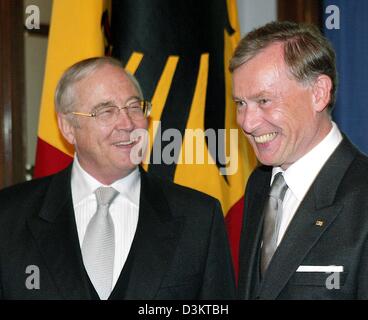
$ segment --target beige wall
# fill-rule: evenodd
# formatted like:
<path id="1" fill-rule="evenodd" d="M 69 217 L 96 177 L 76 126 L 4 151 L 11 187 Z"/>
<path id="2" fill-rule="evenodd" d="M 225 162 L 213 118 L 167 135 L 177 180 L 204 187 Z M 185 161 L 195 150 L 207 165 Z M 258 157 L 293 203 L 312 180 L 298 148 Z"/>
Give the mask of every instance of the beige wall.
<path id="1" fill-rule="evenodd" d="M 243 35 L 248 32 L 255 28 L 271 21 L 277 20 L 277 0 L 237 0 L 238 13 L 241 32 L 242 36 Z"/>
<path id="2" fill-rule="evenodd" d="M 26 131 L 25 135 L 26 151 L 26 164 L 30 164 L 33 165 L 35 161 L 35 152 L 37 139 L 38 123 L 39 112 L 42 87 L 47 48 L 47 37 L 31 34 L 27 32 L 24 32 L 25 65 L 25 110 L 26 114 L 25 121 L 25 127 Z M 40 23 L 49 25 L 52 5 L 52 0 L 24 0 L 24 7 L 25 19 L 27 16 L 25 12 L 27 5 L 35 5 L 39 7 L 40 11 Z"/>

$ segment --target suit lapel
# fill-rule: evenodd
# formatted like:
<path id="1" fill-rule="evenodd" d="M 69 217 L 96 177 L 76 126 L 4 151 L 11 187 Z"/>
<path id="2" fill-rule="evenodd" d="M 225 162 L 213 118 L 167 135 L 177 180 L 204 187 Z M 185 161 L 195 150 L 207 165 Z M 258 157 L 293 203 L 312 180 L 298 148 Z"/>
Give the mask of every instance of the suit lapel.
<path id="1" fill-rule="evenodd" d="M 139 217 L 136 233 L 128 257 L 118 281 L 111 295 L 110 299 L 154 299 L 172 258 L 180 235 L 180 229 L 183 223 L 182 218 L 174 218 L 169 208 L 163 192 L 145 172 L 141 171 L 141 187 Z"/>
<path id="2" fill-rule="evenodd" d="M 260 298 L 265 299 L 275 299 L 280 293 L 287 283 L 290 278 L 296 271 L 308 253 L 342 210 L 343 204 L 335 202 L 335 197 L 339 186 L 348 168 L 355 156 L 356 150 L 345 137 L 339 146 L 326 163 L 310 188 L 290 224 L 281 243 L 276 251 L 272 260 L 264 277 L 260 291 Z M 322 226 L 316 221 L 323 221 Z"/>
<path id="3" fill-rule="evenodd" d="M 28 219 L 28 225 L 39 248 L 49 272 L 62 297 L 66 299 L 90 299 L 89 290 L 88 279 L 85 272 L 81 254 L 76 226 L 72 201 L 70 182 L 71 166 L 69 168 L 54 176 L 51 181 L 41 210 L 39 214 Z"/>
<path id="4" fill-rule="evenodd" d="M 271 170 L 262 174 L 256 191 L 254 196 L 247 197 L 248 193 L 246 193 L 244 209 L 244 214 L 243 229 L 241 233 L 242 237 L 241 238 L 239 264 L 239 283 L 238 290 L 240 299 L 251 299 L 253 289 L 256 285 L 257 281 L 255 275 L 256 275 L 258 264 L 258 254 L 257 256 L 262 235 L 263 215 L 262 215 L 264 204 L 265 203 L 269 188 L 269 183 L 271 176 Z M 247 202 L 253 199 L 248 205 Z"/>
<path id="5" fill-rule="evenodd" d="M 289 227 L 273 258 L 264 277 L 261 288 L 260 295 L 261 299 L 275 299 L 287 283 L 290 278 L 301 264 L 305 257 L 328 227 L 335 219 L 343 207 L 339 205 L 327 207 L 320 210 L 315 209 L 313 197 L 309 194 L 303 202 L 302 207 L 298 210 Z M 323 226 L 315 225 L 318 220 L 323 221 Z"/>

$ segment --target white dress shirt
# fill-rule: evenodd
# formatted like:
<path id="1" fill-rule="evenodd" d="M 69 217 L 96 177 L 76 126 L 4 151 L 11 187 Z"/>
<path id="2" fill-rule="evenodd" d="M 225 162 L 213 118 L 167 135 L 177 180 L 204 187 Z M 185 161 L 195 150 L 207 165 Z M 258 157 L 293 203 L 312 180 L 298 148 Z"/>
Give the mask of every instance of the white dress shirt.
<path id="1" fill-rule="evenodd" d="M 288 188 L 283 201 L 283 213 L 278 237 L 277 246 L 280 243 L 289 225 L 304 197 L 317 176 L 319 172 L 328 159 L 342 140 L 342 136 L 336 124 L 332 121 L 332 128 L 326 137 L 315 147 L 284 171 L 279 167 L 274 167 L 272 171 L 271 185 L 275 175 L 279 172 L 283 172 L 284 178 Z"/>
<path id="2" fill-rule="evenodd" d="M 132 173 L 110 185 L 119 192 L 118 196 L 111 203 L 109 211 L 114 224 L 115 236 L 115 252 L 113 278 L 113 288 L 119 277 L 126 260 L 132 244 L 138 222 L 139 210 L 139 204 L 141 183 L 139 170 L 137 167 Z M 71 183 L 72 197 L 80 246 L 82 245 L 87 226 L 97 209 L 97 203 L 94 191 L 101 186 L 105 186 L 90 175 L 81 167 L 76 155 L 75 154 L 71 177 Z"/>

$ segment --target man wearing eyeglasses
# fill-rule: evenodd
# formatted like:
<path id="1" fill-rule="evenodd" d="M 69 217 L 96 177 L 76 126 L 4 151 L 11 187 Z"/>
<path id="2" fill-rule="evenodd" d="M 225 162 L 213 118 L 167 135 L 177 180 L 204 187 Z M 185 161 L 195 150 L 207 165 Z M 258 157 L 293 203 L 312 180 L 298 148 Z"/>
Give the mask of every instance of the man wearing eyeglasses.
<path id="1" fill-rule="evenodd" d="M 221 209 L 217 200 L 193 190 L 188 189 L 158 178 L 138 167 L 131 154 L 144 148 L 143 136 L 135 133 L 147 129 L 151 104 L 144 100 L 138 82 L 121 67 L 118 61 L 111 58 L 104 57 L 89 59 L 76 63 L 63 74 L 56 89 L 55 102 L 60 130 L 65 139 L 76 148 L 73 165 L 58 174 L 11 187 L 0 192 L 1 213 L 0 222 L 2 229 L 0 236 L 0 298 L 11 299 L 226 299 L 234 297 L 233 273 Z"/>

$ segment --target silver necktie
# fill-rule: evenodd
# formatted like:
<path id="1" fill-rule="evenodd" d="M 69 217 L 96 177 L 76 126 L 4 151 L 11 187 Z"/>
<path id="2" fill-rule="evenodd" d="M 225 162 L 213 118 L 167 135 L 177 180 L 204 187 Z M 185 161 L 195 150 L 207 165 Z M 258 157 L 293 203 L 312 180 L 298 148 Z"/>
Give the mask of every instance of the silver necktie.
<path id="1" fill-rule="evenodd" d="M 270 262 L 277 248 L 277 243 L 278 235 L 282 217 L 282 202 L 288 187 L 281 172 L 278 172 L 275 177 L 270 190 L 269 197 L 264 209 L 265 215 L 263 229 L 263 241 L 261 261 L 261 270 L 262 276 L 267 269 Z"/>
<path id="2" fill-rule="evenodd" d="M 101 300 L 107 300 L 112 290 L 113 271 L 115 251 L 114 226 L 112 219 L 109 212 L 109 207 L 115 197 L 117 196 L 118 192 L 111 187 L 100 187 L 95 192 L 97 203 L 97 210 L 87 227 L 82 246 L 82 252 L 84 264 L 90 279 L 96 290 Z"/>

